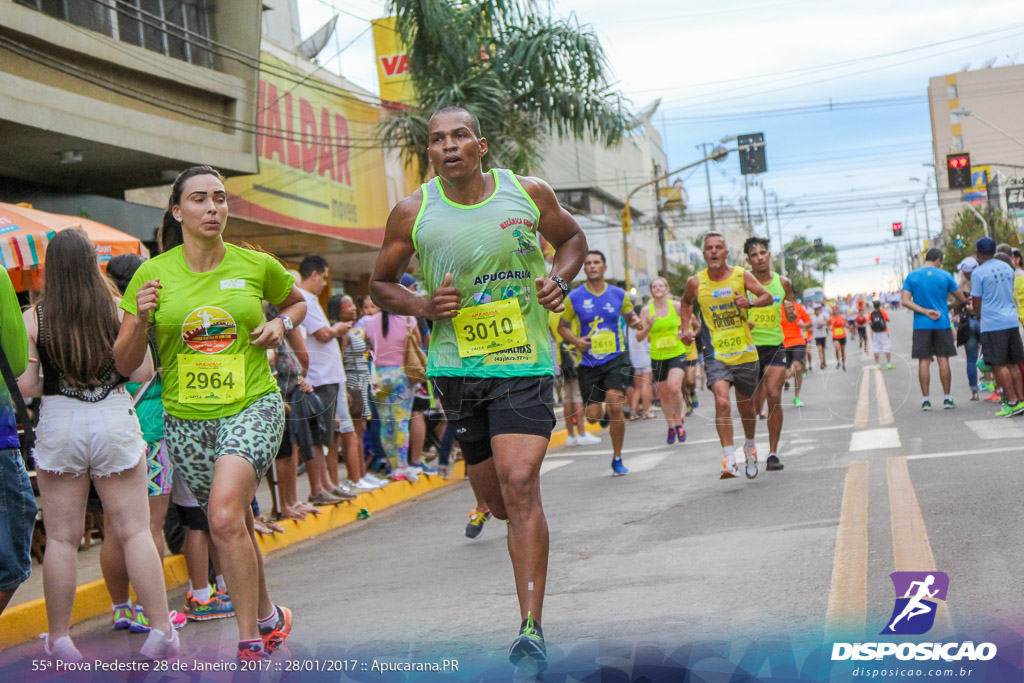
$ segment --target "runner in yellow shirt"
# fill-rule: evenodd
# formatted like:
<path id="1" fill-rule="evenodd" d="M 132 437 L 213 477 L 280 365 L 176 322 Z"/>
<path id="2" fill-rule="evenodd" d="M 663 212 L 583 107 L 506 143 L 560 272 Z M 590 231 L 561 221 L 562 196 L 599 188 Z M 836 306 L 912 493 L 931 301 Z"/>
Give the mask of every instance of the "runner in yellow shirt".
<path id="1" fill-rule="evenodd" d="M 707 383 L 714 395 L 716 406 L 716 426 L 723 451 L 720 479 L 733 478 L 739 475 L 733 448 L 733 427 L 729 389 L 735 385 L 737 408 L 742 421 L 745 438 L 746 477 L 755 478 L 758 472 L 756 445 L 754 441 L 757 417 L 752 399 L 758 384 L 758 354 L 747 321 L 747 312 L 752 306 L 761 307 L 774 303 L 774 298 L 752 273 L 740 267 L 729 266 L 727 262 L 728 252 L 724 236 L 716 232 L 707 232 L 703 241 L 703 252 L 707 268 L 689 279 L 682 297 L 679 314 L 682 321 L 687 321 L 680 338 L 684 344 L 693 343 L 695 335 L 688 327 L 695 303 L 701 307 L 704 325 L 701 331 Z M 746 295 L 748 291 L 756 297 L 752 302 Z"/>

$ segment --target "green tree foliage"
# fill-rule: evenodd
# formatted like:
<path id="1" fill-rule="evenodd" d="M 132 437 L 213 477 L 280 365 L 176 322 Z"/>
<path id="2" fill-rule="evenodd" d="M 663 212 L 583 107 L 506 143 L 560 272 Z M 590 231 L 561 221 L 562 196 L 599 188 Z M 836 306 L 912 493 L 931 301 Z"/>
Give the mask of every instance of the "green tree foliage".
<path id="1" fill-rule="evenodd" d="M 687 281 L 697 272 L 685 264 L 675 263 L 670 263 L 671 268 L 666 278 L 668 282 L 670 295 L 678 299 L 683 295 Z"/>
<path id="2" fill-rule="evenodd" d="M 973 212 L 964 207 L 955 217 L 950 229 L 946 232 L 942 247 L 944 252 L 943 266 L 947 269 L 955 269 L 962 259 L 975 254 L 975 242 L 985 234 L 983 224 Z M 993 209 L 986 217 L 991 230 L 991 235 L 997 243 L 1008 243 L 1014 246 L 1020 246 L 1020 240 L 1014 222 L 1001 211 Z"/>
<path id="3" fill-rule="evenodd" d="M 490 146 L 484 165 L 506 167 L 526 175 L 534 170 L 550 135 L 581 137 L 589 133 L 608 146 L 619 142 L 627 128 L 627 116 L 623 99 L 610 85 L 605 53 L 590 26 L 581 26 L 575 18 L 557 19 L 539 14 L 536 0 L 390 0 L 388 8 L 397 18 L 395 27 L 408 49 L 412 79 L 418 106 L 394 111 L 382 121 L 380 129 L 384 144 L 401 150 L 407 163 L 416 163 L 422 176 L 428 175 L 427 134 L 430 113 L 442 106 L 457 104 L 476 114 Z"/>
<path id="4" fill-rule="evenodd" d="M 835 269 L 838 263 L 838 258 L 835 246 L 825 242 L 821 251 L 816 251 L 812 241 L 803 236 L 797 236 L 787 243 L 785 249 L 785 259 L 787 274 L 791 281 L 797 298 L 801 297 L 805 289 L 812 287 L 822 287 L 825 275 Z M 815 273 L 821 273 L 821 279 L 815 277 Z M 780 266 L 776 263 L 777 271 Z"/>

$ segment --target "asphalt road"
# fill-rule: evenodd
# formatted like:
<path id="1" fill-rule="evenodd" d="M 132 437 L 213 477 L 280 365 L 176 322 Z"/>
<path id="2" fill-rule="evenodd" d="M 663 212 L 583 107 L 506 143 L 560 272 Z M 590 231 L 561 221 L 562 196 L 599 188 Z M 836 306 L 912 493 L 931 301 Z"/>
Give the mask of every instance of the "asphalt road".
<path id="1" fill-rule="evenodd" d="M 710 392 L 700 392 L 701 408 L 687 422 L 688 442 L 667 446 L 662 419 L 628 423 L 624 460 L 630 476 L 612 478 L 608 435 L 599 446 L 557 449 L 548 454 L 542 473 L 544 503 L 552 535 L 544 630 L 553 655 L 601 642 L 595 661 L 605 663 L 651 648 L 666 650 L 694 641 L 748 643 L 778 640 L 820 644 L 824 636 L 877 639 L 893 608 L 892 571 L 942 571 L 950 577 L 949 595 L 935 627 L 996 639 L 1024 632 L 1024 532 L 1019 520 L 1024 479 L 1020 463 L 1024 418 L 996 419 L 994 403 L 970 402 L 963 357 L 953 359 L 953 394 L 960 408 L 921 413 L 916 361 L 910 361 L 910 314 L 894 315 L 895 370 L 877 372 L 873 360 L 850 346 L 846 370 L 815 370 L 804 379 L 804 408 L 792 407 L 792 391 L 784 392 L 783 472 L 763 472 L 755 479 L 719 480 L 720 452 L 712 422 Z M 271 557 L 266 565 L 274 599 L 293 608 L 297 619 L 289 643 L 293 657 L 328 658 L 354 655 L 415 661 L 462 657 L 498 668 L 520 624 L 503 524 L 489 521 L 478 540 L 467 539 L 463 532 L 473 500 L 468 485 L 458 485 Z M 237 631 L 232 620 L 188 625 L 181 633 L 187 652 L 232 654 Z M 140 637 L 110 632 L 108 622 L 98 619 L 75 627 L 72 633 L 82 651 L 96 646 L 128 657 Z M 758 444 L 762 460 L 768 455 L 766 425 L 758 424 Z M 41 647 L 31 643 L 4 657 L 37 655 Z M 938 373 L 933 371 L 932 403 L 941 407 Z"/>

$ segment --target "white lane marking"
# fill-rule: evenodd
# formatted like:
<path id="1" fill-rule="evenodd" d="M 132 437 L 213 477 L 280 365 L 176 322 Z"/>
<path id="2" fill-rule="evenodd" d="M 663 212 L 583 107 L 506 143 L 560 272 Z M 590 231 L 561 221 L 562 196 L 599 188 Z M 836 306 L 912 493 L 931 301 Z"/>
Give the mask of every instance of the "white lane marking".
<path id="1" fill-rule="evenodd" d="M 579 450 L 577 448 L 561 447 L 557 451 L 548 451 L 546 458 L 554 458 L 601 455 L 611 455 L 611 445 L 609 440 L 607 449 L 599 450 Z M 853 429 L 854 425 L 850 423 L 844 424 L 819 427 L 784 426 L 782 438 L 785 439 L 789 435 L 849 429 Z M 665 443 L 649 446 L 623 449 L 621 454 L 642 453 L 667 448 Z M 685 452 L 687 445 L 718 443 L 718 436 L 704 439 L 688 439 L 682 446 L 671 446 Z M 767 438 L 766 427 L 760 422 L 758 438 Z M 736 439 L 743 439 L 742 432 L 738 425 L 734 434 Z M 713 422 L 708 424 L 713 428 Z"/>
<path id="2" fill-rule="evenodd" d="M 664 460 L 669 457 L 670 453 L 664 451 L 660 453 L 653 453 L 622 460 L 624 464 L 631 473 L 643 472 L 651 470 L 658 466 Z"/>
<path id="3" fill-rule="evenodd" d="M 906 456 L 907 460 L 915 460 L 973 455 L 1007 454 L 1015 451 L 1012 449 L 1004 448 L 994 448 L 990 449 L 964 450 Z"/>
<path id="4" fill-rule="evenodd" d="M 880 449 L 900 448 L 902 444 L 900 440 L 897 428 L 881 428 L 854 432 L 851 436 L 851 440 L 849 450 L 851 452 Z"/>
<path id="5" fill-rule="evenodd" d="M 873 374 L 873 368 L 864 367 L 861 373 L 860 386 L 858 392 L 858 401 L 855 415 L 854 428 L 863 428 L 867 427 L 870 414 L 870 392 L 871 378 Z"/>
<path id="6" fill-rule="evenodd" d="M 992 419 L 964 421 L 966 425 L 973 431 L 978 438 L 985 440 L 1008 439 L 1015 439 L 1024 438 L 1024 426 L 1020 422 L 1003 418 L 996 418 Z"/>
<path id="7" fill-rule="evenodd" d="M 876 394 L 878 421 L 880 425 L 893 424 L 895 420 L 891 406 L 885 381 L 881 372 L 876 369 Z"/>
<path id="8" fill-rule="evenodd" d="M 544 475 L 561 467 L 571 464 L 573 460 L 561 460 L 553 462 L 545 460 L 542 464 L 540 470 L 540 475 Z"/>

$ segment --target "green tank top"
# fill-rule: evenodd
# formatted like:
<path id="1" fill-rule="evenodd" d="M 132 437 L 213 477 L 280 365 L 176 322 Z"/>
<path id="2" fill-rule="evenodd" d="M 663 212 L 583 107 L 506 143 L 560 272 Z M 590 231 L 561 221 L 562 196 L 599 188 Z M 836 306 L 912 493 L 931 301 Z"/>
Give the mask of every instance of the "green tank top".
<path id="1" fill-rule="evenodd" d="M 677 357 L 686 353 L 688 349 L 678 337 L 680 330 L 680 318 L 675 309 L 675 302 L 670 299 L 667 300 L 669 312 L 665 317 L 657 317 L 654 300 L 649 303 L 649 316 L 653 322 L 650 332 L 650 355 L 653 360 L 664 360 Z"/>
<path id="2" fill-rule="evenodd" d="M 773 346 L 782 345 L 784 341 L 784 334 L 781 324 L 782 319 L 781 304 L 786 295 L 778 273 L 774 273 L 771 282 L 763 287 L 774 296 L 774 303 L 765 307 L 757 307 L 748 309 L 748 320 L 754 324 L 752 334 L 755 345 L 760 346 Z M 750 300 L 754 298 L 752 293 L 748 291 L 747 295 Z"/>
<path id="3" fill-rule="evenodd" d="M 458 318 L 435 321 L 428 353 L 427 376 L 496 378 L 554 375 L 547 325 L 549 313 L 536 301 L 535 278 L 546 276 L 546 266 L 540 246 L 537 229 L 540 211 L 511 171 L 493 168 L 494 192 L 482 202 L 469 206 L 454 203 L 445 196 L 440 177 L 422 184 L 422 203 L 411 235 L 423 272 L 426 291 L 437 289 L 449 271 L 462 298 L 462 312 Z M 523 335 L 519 331 L 516 315 L 504 309 L 494 317 L 487 317 L 498 302 L 517 299 Z M 481 354 L 480 348 L 513 338 L 517 339 L 517 345 Z"/>

